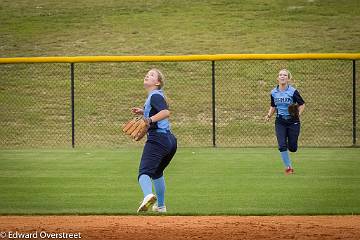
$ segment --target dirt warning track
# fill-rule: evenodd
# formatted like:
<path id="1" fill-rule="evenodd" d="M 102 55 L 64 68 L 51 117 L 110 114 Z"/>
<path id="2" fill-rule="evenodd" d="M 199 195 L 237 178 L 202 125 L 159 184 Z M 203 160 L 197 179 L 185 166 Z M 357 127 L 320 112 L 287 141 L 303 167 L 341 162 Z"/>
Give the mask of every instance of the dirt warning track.
<path id="1" fill-rule="evenodd" d="M 151 240 L 159 239 L 164 240 L 173 239 L 219 239 L 223 240 L 234 239 L 360 239 L 360 216 L 245 216 L 132 216 L 2 216 L 0 219 L 0 225 L 1 237 L 4 239 L 10 239 L 8 234 L 37 234 L 37 239 L 42 239 L 50 234 L 58 239 L 71 236 L 75 239 L 78 235 L 83 239 L 125 239 L 132 240 L 136 239 Z"/>

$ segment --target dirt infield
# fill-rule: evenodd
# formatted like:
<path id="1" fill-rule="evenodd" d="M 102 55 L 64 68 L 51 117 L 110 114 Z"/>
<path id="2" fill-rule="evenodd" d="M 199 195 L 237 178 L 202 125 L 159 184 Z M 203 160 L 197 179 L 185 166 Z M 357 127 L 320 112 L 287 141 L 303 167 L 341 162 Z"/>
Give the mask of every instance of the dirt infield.
<path id="1" fill-rule="evenodd" d="M 9 234 L 19 234 L 29 233 L 34 234 L 39 239 L 49 238 L 44 234 L 60 234 L 52 236 L 59 238 L 67 235 L 62 234 L 79 233 L 82 239 L 142 239 L 146 240 L 163 239 L 224 239 L 327 239 L 360 239 L 360 216 L 248 216 L 246 217 L 236 216 L 119 216 L 3 216 L 0 219 L 0 236 L 4 239 L 9 239 Z"/>

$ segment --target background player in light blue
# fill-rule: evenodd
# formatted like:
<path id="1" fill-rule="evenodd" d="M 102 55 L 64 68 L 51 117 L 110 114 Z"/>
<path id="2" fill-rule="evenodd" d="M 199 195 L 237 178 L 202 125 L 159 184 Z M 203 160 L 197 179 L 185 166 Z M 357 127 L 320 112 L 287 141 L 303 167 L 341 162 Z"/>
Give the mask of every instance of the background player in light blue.
<path id="1" fill-rule="evenodd" d="M 282 160 L 286 168 L 285 171 L 286 174 L 290 174 L 295 173 L 289 155 L 288 150 L 292 152 L 296 152 L 298 147 L 298 139 L 300 132 L 300 118 L 294 117 L 290 115 L 288 109 L 289 105 L 296 103 L 298 105 L 299 115 L 301 115 L 304 110 L 305 106 L 305 102 L 300 95 L 299 91 L 289 84 L 292 77 L 290 72 L 286 69 L 279 70 L 278 79 L 278 85 L 271 92 L 271 105 L 267 115 L 265 116 L 266 121 L 269 121 L 272 115 L 276 112 L 275 128 L 278 144 L 278 148 L 280 152 Z"/>
<path id="2" fill-rule="evenodd" d="M 153 211 L 162 213 L 166 212 L 165 199 L 165 180 L 163 174 L 163 172 L 170 162 L 175 154 L 177 149 L 177 140 L 170 130 L 169 118 L 170 114 L 164 93 L 162 89 L 164 85 L 165 81 L 163 74 L 157 69 L 151 69 L 146 75 L 144 79 L 144 86 L 148 93 L 144 108 L 133 108 L 132 112 L 139 115 L 143 115 L 146 120 L 151 123 L 147 135 L 147 140 L 145 144 L 139 168 L 138 180 L 144 195 L 144 198 L 139 207 L 137 212 L 143 212 L 152 207 Z M 156 193 L 156 197 L 152 192 L 152 179 Z M 153 204 L 157 201 L 157 205 Z"/>

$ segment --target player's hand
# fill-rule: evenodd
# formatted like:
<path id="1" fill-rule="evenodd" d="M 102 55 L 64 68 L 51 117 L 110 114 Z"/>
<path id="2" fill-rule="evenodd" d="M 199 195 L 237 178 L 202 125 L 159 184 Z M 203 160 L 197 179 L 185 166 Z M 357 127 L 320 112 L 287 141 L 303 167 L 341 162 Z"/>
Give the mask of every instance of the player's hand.
<path id="1" fill-rule="evenodd" d="M 131 109 L 131 111 L 133 114 L 140 115 L 144 114 L 144 113 L 143 109 L 134 107 L 134 108 Z"/>
<path id="2" fill-rule="evenodd" d="M 269 121 L 271 117 L 272 116 L 266 115 L 265 117 L 265 121 L 268 122 L 269 122 Z"/>

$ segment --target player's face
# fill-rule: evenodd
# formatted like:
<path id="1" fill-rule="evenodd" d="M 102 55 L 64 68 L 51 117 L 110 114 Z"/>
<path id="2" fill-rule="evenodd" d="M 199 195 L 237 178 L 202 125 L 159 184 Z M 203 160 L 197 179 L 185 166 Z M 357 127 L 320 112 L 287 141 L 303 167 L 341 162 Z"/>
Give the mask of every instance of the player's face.
<path id="1" fill-rule="evenodd" d="M 158 86 L 159 84 L 158 77 L 159 77 L 157 72 L 153 70 L 151 70 L 145 75 L 144 82 L 144 88 L 148 90 L 150 90 Z"/>
<path id="2" fill-rule="evenodd" d="M 278 78 L 279 84 L 287 84 L 289 80 L 288 72 L 283 70 L 279 72 Z"/>

